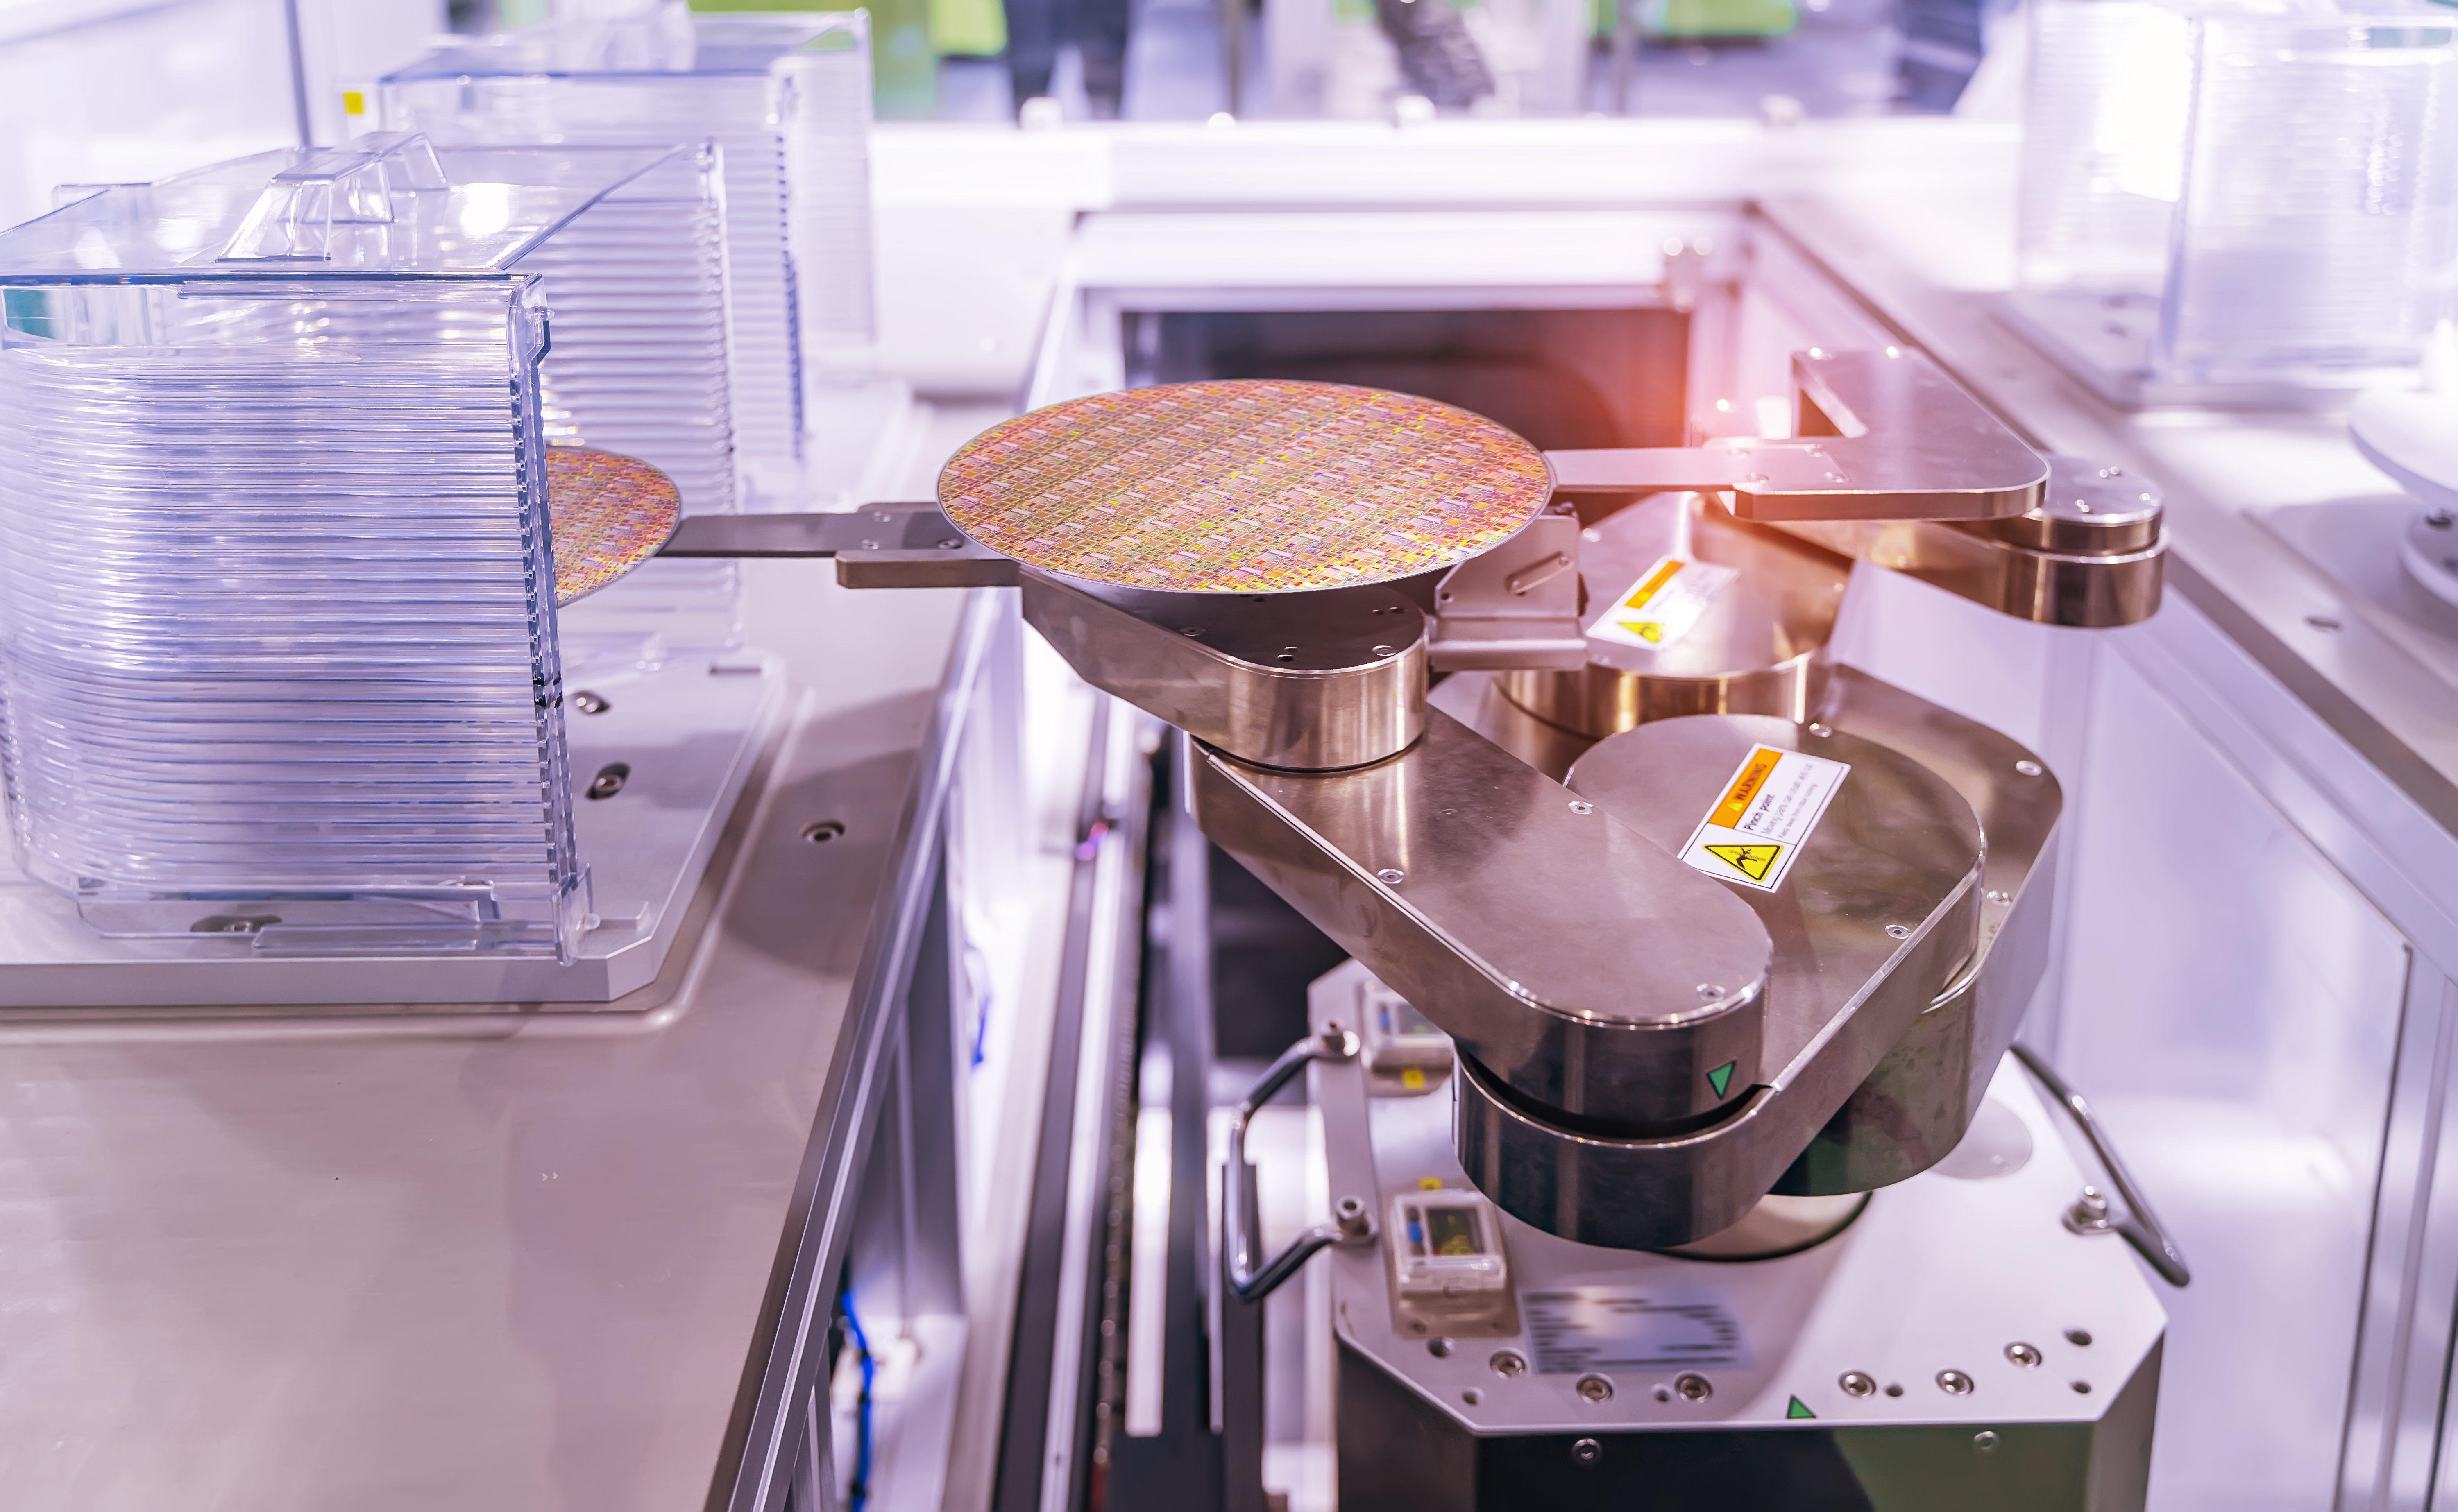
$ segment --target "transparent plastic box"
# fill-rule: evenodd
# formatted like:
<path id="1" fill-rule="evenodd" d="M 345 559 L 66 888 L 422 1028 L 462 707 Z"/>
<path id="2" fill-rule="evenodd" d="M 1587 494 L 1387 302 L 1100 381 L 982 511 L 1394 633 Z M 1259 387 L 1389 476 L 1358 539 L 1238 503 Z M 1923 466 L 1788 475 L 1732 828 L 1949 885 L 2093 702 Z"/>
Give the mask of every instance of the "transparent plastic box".
<path id="1" fill-rule="evenodd" d="M 2083 373 L 2120 400 L 2267 398 L 2357 386 L 2416 361 L 2458 278 L 2458 11 L 2427 0 L 2264 5 L 2221 0 L 2036 0 L 2021 206 L 2018 319 Z"/>
<path id="2" fill-rule="evenodd" d="M 0 758 L 18 861 L 108 936 L 233 934 L 258 951 L 383 954 L 429 950 L 547 954 L 567 962 L 591 920 L 590 878 L 574 847 L 560 629 L 590 606 L 557 611 L 542 455 L 558 434 L 661 463 L 688 491 L 730 480 L 721 341 L 687 328 L 723 296 L 715 166 L 707 148 L 435 149 L 415 134 L 377 134 L 342 149 L 277 152 L 88 197 L 0 235 Z"/>
<path id="3" fill-rule="evenodd" d="M 867 368 L 873 335 L 866 145 L 871 110 L 867 18 L 862 11 L 691 15 L 676 2 L 633 17 L 543 22 L 442 50 L 386 77 L 379 92 L 387 127 L 422 132 L 438 143 L 654 145 L 702 139 L 717 142 L 723 160 L 733 415 L 739 491 L 747 508 L 801 508 L 805 382 L 840 368 Z"/>

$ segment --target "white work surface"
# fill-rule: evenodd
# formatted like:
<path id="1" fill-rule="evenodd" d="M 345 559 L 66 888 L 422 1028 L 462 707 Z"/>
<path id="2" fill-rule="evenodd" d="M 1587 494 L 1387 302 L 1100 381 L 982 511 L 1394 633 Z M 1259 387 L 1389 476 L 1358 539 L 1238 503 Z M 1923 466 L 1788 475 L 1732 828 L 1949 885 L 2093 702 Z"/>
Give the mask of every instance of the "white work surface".
<path id="1" fill-rule="evenodd" d="M 522 1012 L 368 1022 L 291 1017 L 163 1024 L 0 1023 L 0 1503 L 12 1512 L 534 1512 L 697 1508 L 708 1502 L 747 1373 L 762 1357 L 761 1315 L 815 1117 L 849 1038 L 849 995 L 967 593 L 844 591 L 824 562 L 745 563 L 749 641 L 782 653 L 791 679 L 786 725 L 738 817 L 743 839 L 640 1011 Z M 920 477 L 983 418 L 924 409 Z M 804 842 L 802 827 L 828 818 L 845 826 L 832 844 Z"/>

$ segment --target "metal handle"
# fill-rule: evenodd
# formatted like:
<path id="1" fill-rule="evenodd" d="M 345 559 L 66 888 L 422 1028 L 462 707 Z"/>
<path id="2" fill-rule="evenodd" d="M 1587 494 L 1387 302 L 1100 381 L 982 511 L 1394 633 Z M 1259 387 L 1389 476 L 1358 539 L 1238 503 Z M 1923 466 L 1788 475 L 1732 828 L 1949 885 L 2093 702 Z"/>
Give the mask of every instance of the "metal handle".
<path id="1" fill-rule="evenodd" d="M 2164 1280 L 2178 1289 L 2188 1285 L 2192 1276 L 2180 1251 L 2156 1217 L 2086 1100 L 2028 1046 L 2015 1043 L 2011 1051 L 2073 1120 L 2091 1145 L 2125 1210 L 2120 1217 L 2109 1217 L 2107 1201 L 2089 1186 L 2067 1218 L 2068 1226 L 2078 1232 L 2112 1232 L 2122 1235 Z"/>
<path id="2" fill-rule="evenodd" d="M 1239 1299 L 1258 1303 L 1296 1273 L 1315 1253 L 1333 1244 L 1372 1238 L 1374 1231 L 1370 1211 L 1357 1196 L 1343 1196 L 1336 1205 L 1337 1220 L 1309 1228 L 1280 1253 L 1259 1268 L 1255 1267 L 1260 1223 L 1258 1196 L 1244 1151 L 1245 1129 L 1252 1115 L 1311 1062 L 1351 1060 L 1359 1051 L 1358 1036 L 1333 1025 L 1321 1035 L 1302 1040 L 1276 1060 L 1239 1106 L 1230 1124 L 1222 1191 L 1222 1229 L 1226 1281 Z"/>

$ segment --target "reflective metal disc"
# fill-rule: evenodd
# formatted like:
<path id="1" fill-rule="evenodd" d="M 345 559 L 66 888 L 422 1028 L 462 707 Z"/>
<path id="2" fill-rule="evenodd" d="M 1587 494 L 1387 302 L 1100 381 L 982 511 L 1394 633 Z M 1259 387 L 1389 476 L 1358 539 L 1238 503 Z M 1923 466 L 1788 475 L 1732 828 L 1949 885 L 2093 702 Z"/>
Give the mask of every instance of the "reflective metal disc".
<path id="1" fill-rule="evenodd" d="M 1552 484 L 1544 457 L 1517 435 L 1475 414 L 1427 399 L 1347 385 L 1279 381 L 1216 381 L 1104 393 L 1046 407 L 989 429 L 956 453 L 940 476 L 940 506 L 973 541 L 1041 570 L 1099 583 L 1172 591 L 1263 593 L 1378 583 L 1452 565 L 1509 539 L 1545 505 Z"/>
<path id="2" fill-rule="evenodd" d="M 678 488 L 662 471 L 636 459 L 584 447 L 553 446 L 546 450 L 545 462 L 558 608 L 605 587 L 656 554 L 677 528 L 680 506 Z"/>

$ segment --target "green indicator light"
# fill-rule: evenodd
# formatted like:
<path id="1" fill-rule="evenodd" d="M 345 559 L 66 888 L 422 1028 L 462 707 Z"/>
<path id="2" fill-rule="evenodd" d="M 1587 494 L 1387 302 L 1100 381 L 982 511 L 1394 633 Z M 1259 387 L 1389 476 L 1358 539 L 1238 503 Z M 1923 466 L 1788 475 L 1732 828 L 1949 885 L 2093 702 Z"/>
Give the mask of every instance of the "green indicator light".
<path id="1" fill-rule="evenodd" d="M 1737 1068 L 1738 1061 L 1728 1062 L 1707 1073 L 1707 1078 L 1714 1092 L 1719 1098 L 1724 1096 Z"/>
<path id="2" fill-rule="evenodd" d="M 1787 1419 L 1814 1419 L 1816 1414 L 1796 1396 L 1792 1396 L 1789 1399 L 1786 1415 Z"/>

